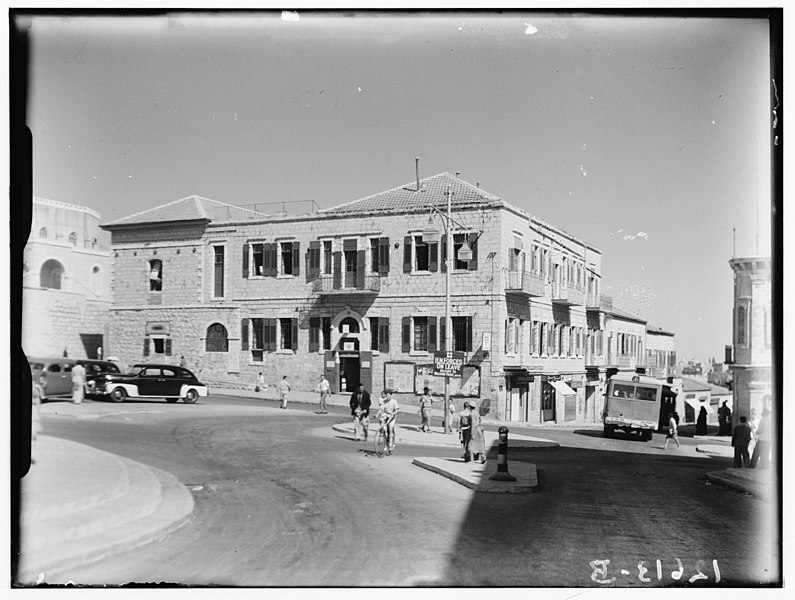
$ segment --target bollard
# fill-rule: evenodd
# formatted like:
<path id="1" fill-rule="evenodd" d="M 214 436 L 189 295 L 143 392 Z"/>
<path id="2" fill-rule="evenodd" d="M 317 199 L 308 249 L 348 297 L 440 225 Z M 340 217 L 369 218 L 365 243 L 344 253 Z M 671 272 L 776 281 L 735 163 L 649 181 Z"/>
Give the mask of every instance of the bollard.
<path id="1" fill-rule="evenodd" d="M 489 480 L 502 481 L 516 481 L 515 477 L 509 474 L 507 464 L 508 434 L 509 430 L 506 426 L 501 426 L 498 431 L 499 433 L 499 438 L 498 457 L 497 472 L 490 477 Z"/>

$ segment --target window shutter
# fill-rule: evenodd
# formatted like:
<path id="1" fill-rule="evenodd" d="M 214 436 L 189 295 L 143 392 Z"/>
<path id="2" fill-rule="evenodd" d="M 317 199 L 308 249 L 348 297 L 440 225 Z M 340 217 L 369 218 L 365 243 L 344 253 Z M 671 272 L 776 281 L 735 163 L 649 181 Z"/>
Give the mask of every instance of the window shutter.
<path id="1" fill-rule="evenodd" d="M 170 338 L 166 338 L 165 341 L 165 355 L 167 356 L 171 356 L 172 352 L 172 339 Z"/>
<path id="2" fill-rule="evenodd" d="M 411 342 L 410 338 L 411 332 L 411 317 L 402 317 L 402 352 L 406 353 L 410 353 Z"/>
<path id="3" fill-rule="evenodd" d="M 365 287 L 366 254 L 366 250 L 361 250 L 357 252 L 357 262 L 356 285 L 357 289 L 364 289 Z"/>
<path id="4" fill-rule="evenodd" d="M 300 242 L 292 242 L 292 244 L 293 276 L 300 276 Z"/>
<path id="5" fill-rule="evenodd" d="M 249 324 L 248 319 L 241 319 L 241 350 L 245 351 L 249 351 Z"/>
<path id="6" fill-rule="evenodd" d="M 471 352 L 473 351 L 473 317 L 469 316 L 466 319 L 466 351 Z"/>
<path id="7" fill-rule="evenodd" d="M 264 333 L 263 337 L 264 341 L 264 351 L 275 351 L 277 347 L 276 342 L 276 323 L 275 319 L 263 319 L 263 325 Z"/>
<path id="8" fill-rule="evenodd" d="M 404 248 L 403 273 L 410 273 L 411 271 L 412 240 L 412 236 L 404 236 Z"/>
<path id="9" fill-rule="evenodd" d="M 515 253 L 513 248 L 508 248 L 508 267 L 509 271 L 514 271 L 516 270 L 515 263 Z"/>
<path id="10" fill-rule="evenodd" d="M 389 352 L 389 317 L 379 317 L 378 323 L 379 331 L 379 351 L 385 353 Z"/>
<path id="11" fill-rule="evenodd" d="M 439 269 L 438 265 L 439 243 L 433 243 L 429 245 L 429 271 L 434 272 L 438 271 Z"/>
<path id="12" fill-rule="evenodd" d="M 428 317 L 428 352 L 436 352 L 437 346 L 437 317 Z"/>
<path id="13" fill-rule="evenodd" d="M 447 351 L 446 342 L 446 328 L 447 318 L 442 316 L 439 320 L 439 348 L 441 352 Z M 453 349 L 456 344 L 452 344 Z"/>
<path id="14" fill-rule="evenodd" d="M 478 257 L 477 247 L 478 233 L 468 233 L 468 243 L 472 251 L 472 260 L 469 262 L 468 269 L 472 271 L 477 270 L 478 264 L 477 265 Z"/>
<path id="15" fill-rule="evenodd" d="M 242 274 L 243 278 L 248 278 L 249 274 L 249 244 L 244 244 L 242 252 Z"/>
<path id="16" fill-rule="evenodd" d="M 447 234 L 444 234 L 440 241 L 440 248 L 441 252 L 440 253 L 441 271 L 444 272 L 447 270 Z"/>
<path id="17" fill-rule="evenodd" d="M 389 237 L 383 237 L 379 239 L 379 274 L 383 276 L 389 273 Z"/>
<path id="18" fill-rule="evenodd" d="M 292 346 L 293 353 L 297 353 L 298 349 L 298 338 L 299 322 L 298 318 L 291 318 L 292 332 L 292 342 L 291 346 Z"/>
<path id="19" fill-rule="evenodd" d="M 333 275 L 333 289 L 338 290 L 342 288 L 342 279 L 343 275 L 342 268 L 342 251 L 337 251 L 333 253 L 334 270 Z"/>
<path id="20" fill-rule="evenodd" d="M 148 337 L 147 336 L 144 340 L 143 355 L 145 357 L 149 356 L 150 352 L 150 341 Z"/>
<path id="21" fill-rule="evenodd" d="M 307 281 L 311 281 L 315 280 L 319 277 L 320 269 L 320 241 L 311 241 L 309 245 L 307 271 Z"/>
<path id="22" fill-rule="evenodd" d="M 315 352 L 319 351 L 319 343 L 320 323 L 320 319 L 316 317 L 310 317 L 309 324 L 309 343 L 308 348 L 309 352 Z"/>
<path id="23" fill-rule="evenodd" d="M 263 244 L 263 248 L 264 276 L 275 277 L 277 273 L 276 262 L 277 253 L 275 242 L 270 244 Z"/>

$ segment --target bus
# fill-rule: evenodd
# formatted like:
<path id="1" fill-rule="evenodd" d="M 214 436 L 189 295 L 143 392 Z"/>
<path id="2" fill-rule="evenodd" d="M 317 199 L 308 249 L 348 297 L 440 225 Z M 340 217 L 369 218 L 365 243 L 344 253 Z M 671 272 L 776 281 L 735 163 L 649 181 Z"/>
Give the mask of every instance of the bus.
<path id="1" fill-rule="evenodd" d="M 604 436 L 610 438 L 618 428 L 627 433 L 638 433 L 645 442 L 651 440 L 653 431 L 667 426 L 668 416 L 674 410 L 676 395 L 671 388 L 671 384 L 651 377 L 637 374 L 615 374 L 608 380 L 603 412 Z"/>

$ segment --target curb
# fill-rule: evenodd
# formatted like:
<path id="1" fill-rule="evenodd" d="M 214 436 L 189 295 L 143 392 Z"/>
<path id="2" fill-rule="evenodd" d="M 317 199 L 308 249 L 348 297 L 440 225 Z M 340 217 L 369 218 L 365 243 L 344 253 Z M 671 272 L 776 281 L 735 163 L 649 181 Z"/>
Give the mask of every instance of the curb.
<path id="1" fill-rule="evenodd" d="M 536 464 L 527 463 L 515 463 L 509 472 L 517 481 L 505 481 L 491 480 L 486 474 L 489 463 L 466 463 L 461 459 L 442 459 L 430 457 L 414 458 L 412 464 L 438 474 L 477 492 L 496 493 L 531 493 L 537 491 L 538 483 Z"/>

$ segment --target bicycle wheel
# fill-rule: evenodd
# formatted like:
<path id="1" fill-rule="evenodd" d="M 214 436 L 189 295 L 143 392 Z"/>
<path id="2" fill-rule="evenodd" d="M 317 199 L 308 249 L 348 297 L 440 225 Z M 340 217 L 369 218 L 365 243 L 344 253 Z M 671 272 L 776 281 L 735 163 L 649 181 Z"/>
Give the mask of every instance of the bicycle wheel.
<path id="1" fill-rule="evenodd" d="M 374 439 L 375 448 L 375 452 L 378 457 L 381 458 L 384 456 L 386 447 L 386 439 L 385 435 L 383 431 L 379 430 Z"/>

